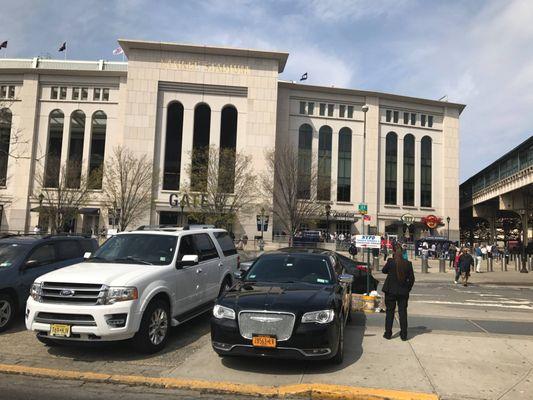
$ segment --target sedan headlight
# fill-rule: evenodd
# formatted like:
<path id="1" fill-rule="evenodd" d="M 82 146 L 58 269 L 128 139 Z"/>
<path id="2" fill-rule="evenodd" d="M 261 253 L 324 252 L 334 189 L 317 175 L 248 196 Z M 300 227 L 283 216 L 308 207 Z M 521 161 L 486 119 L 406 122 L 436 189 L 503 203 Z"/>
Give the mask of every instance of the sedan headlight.
<path id="1" fill-rule="evenodd" d="M 138 299 L 138 289 L 135 287 L 108 287 L 106 295 L 104 299 L 104 304 L 113 304 L 117 302 L 132 300 Z"/>
<path id="2" fill-rule="evenodd" d="M 42 283 L 33 283 L 30 290 L 30 295 L 33 299 L 34 300 L 39 302 L 41 301 L 42 289 Z"/>
<path id="3" fill-rule="evenodd" d="M 214 306 L 213 311 L 213 315 L 215 318 L 222 319 L 224 318 L 234 320 L 235 318 L 235 312 L 233 309 L 219 305 L 218 304 Z"/>
<path id="4" fill-rule="evenodd" d="M 334 310 L 322 310 L 320 311 L 316 311 L 305 313 L 302 317 L 302 323 L 315 323 L 324 324 L 332 322 L 334 318 L 335 314 Z"/>

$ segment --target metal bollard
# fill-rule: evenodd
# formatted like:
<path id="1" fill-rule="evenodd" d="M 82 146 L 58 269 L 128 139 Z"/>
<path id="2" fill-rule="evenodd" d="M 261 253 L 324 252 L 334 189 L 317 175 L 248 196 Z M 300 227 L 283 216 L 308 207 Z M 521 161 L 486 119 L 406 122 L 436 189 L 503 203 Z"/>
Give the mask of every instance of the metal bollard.
<path id="1" fill-rule="evenodd" d="M 485 260 L 486 262 L 486 271 L 488 272 L 490 271 L 489 260 L 488 255 Z"/>
<path id="2" fill-rule="evenodd" d="M 428 273 L 428 258 L 426 257 L 422 257 L 421 264 L 421 272 L 424 273 Z"/>
<path id="3" fill-rule="evenodd" d="M 501 257 L 500 259 L 501 267 L 501 271 L 505 271 L 504 270 L 505 257 Z M 506 265 L 505 268 L 506 270 Z"/>
<path id="4" fill-rule="evenodd" d="M 379 263 L 380 257 L 373 257 L 373 269 L 374 271 L 378 271 L 379 269 Z"/>
<path id="5" fill-rule="evenodd" d="M 528 267 L 529 271 L 532 271 L 533 266 L 532 257 L 530 254 L 528 257 Z"/>
<path id="6" fill-rule="evenodd" d="M 514 263 L 515 271 L 516 271 L 520 270 L 518 268 L 518 262 L 517 257 L 514 257 Z"/>
<path id="7" fill-rule="evenodd" d="M 489 271 L 492 272 L 493 272 L 493 258 L 490 258 L 489 261 Z"/>
<path id="8" fill-rule="evenodd" d="M 446 266 L 445 268 L 446 262 L 444 258 L 440 258 L 439 261 L 439 272 L 441 273 L 445 273 L 446 271 Z"/>

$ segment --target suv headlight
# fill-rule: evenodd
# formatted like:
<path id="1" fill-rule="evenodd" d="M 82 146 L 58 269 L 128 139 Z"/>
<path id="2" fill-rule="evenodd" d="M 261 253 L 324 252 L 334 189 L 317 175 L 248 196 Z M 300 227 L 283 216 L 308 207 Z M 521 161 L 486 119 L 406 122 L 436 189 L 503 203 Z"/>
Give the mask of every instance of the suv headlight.
<path id="1" fill-rule="evenodd" d="M 138 289 L 135 287 L 108 287 L 107 292 L 103 300 L 104 300 L 103 304 L 109 305 L 118 302 L 138 299 Z"/>
<path id="2" fill-rule="evenodd" d="M 34 300 L 39 302 L 41 301 L 42 289 L 42 283 L 33 283 L 30 290 L 30 295 L 33 299 Z"/>
<path id="3" fill-rule="evenodd" d="M 213 315 L 215 318 L 222 319 L 224 318 L 234 320 L 235 318 L 235 312 L 233 309 L 219 305 L 218 304 L 214 306 L 213 311 Z"/>
<path id="4" fill-rule="evenodd" d="M 324 324 L 332 322 L 335 316 L 334 310 L 323 310 L 319 311 L 315 311 L 306 313 L 302 316 L 302 323 L 315 323 Z"/>

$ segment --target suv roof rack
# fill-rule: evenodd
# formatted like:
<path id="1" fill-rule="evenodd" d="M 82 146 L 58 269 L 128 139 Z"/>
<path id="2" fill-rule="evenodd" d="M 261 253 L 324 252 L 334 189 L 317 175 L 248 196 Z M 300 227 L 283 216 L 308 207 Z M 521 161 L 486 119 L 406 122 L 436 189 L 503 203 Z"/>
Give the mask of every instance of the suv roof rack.
<path id="1" fill-rule="evenodd" d="M 170 231 L 170 232 L 174 231 L 193 230 L 209 229 L 213 229 L 216 227 L 213 225 L 208 225 L 194 224 L 181 226 L 175 225 L 170 225 L 162 224 L 160 225 L 142 225 L 135 229 L 135 231 Z"/>

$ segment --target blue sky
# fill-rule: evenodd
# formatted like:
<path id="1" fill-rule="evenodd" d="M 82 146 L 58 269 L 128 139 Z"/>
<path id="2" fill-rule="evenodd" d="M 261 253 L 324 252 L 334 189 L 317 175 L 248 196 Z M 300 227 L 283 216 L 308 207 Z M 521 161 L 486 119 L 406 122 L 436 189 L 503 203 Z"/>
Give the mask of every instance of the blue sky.
<path id="1" fill-rule="evenodd" d="M 122 59 L 111 54 L 118 38 L 123 38 L 234 46 L 287 51 L 291 54 L 282 78 L 297 80 L 304 71 L 309 73 L 308 83 L 390 92 L 434 99 L 447 95 L 450 101 L 468 104 L 461 117 L 461 182 L 533 134 L 533 0 L 446 0 L 376 0 L 238 1 L 88 0 L 1 0 L 0 40 L 9 40 L 7 57 L 29 57 L 48 54 L 58 58 L 57 47 L 67 40 L 69 59 Z"/>

